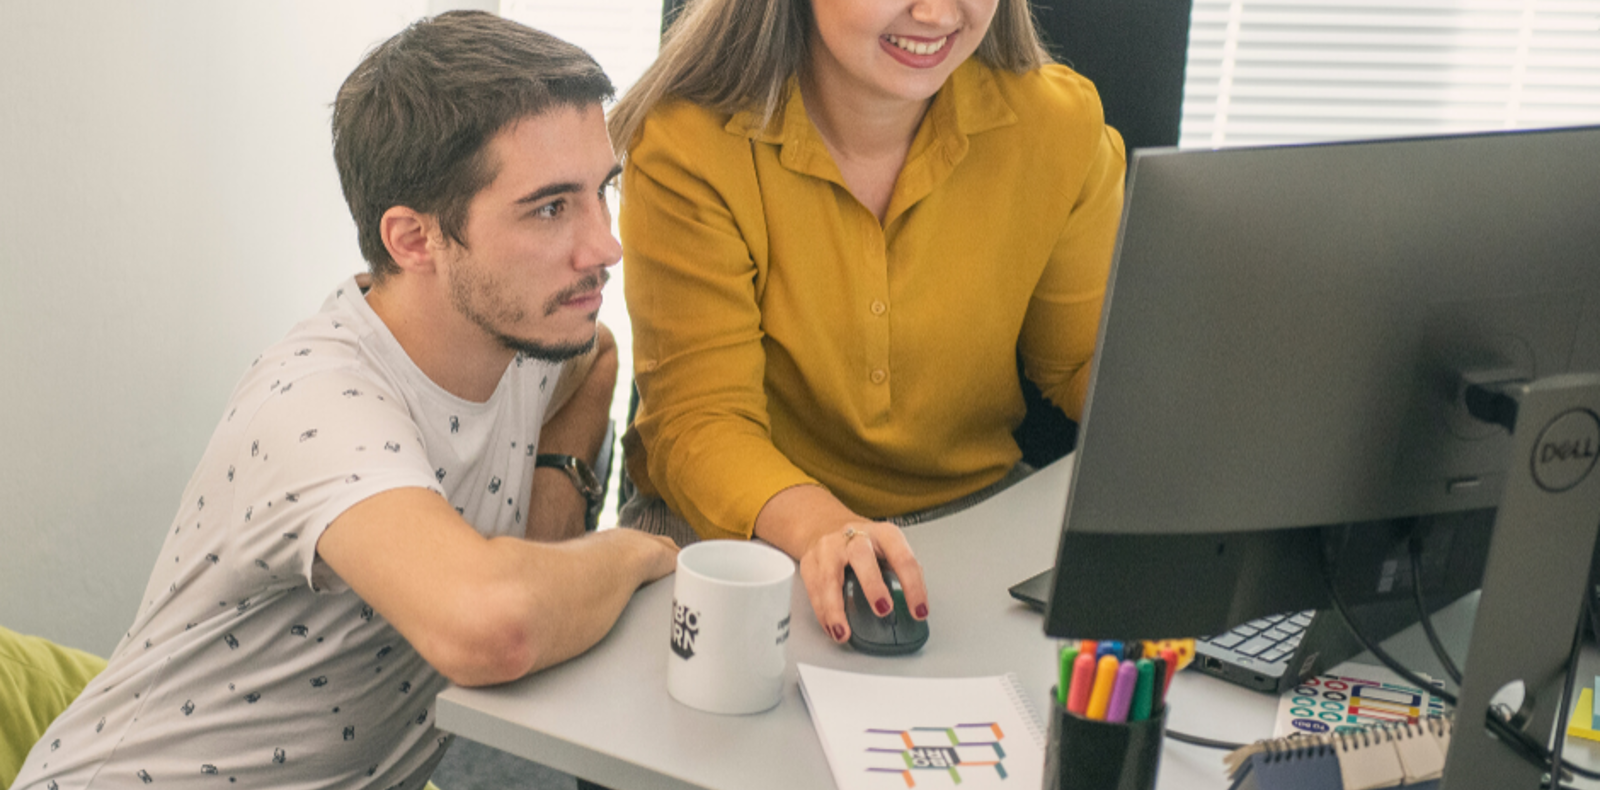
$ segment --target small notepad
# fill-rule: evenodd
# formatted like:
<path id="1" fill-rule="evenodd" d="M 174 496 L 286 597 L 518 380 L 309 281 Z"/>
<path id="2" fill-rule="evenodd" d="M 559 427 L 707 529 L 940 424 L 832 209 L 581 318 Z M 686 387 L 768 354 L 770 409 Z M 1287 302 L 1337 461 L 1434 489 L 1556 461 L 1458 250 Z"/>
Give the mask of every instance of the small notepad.
<path id="1" fill-rule="evenodd" d="M 1449 719 L 1437 718 L 1415 723 L 1404 723 L 1366 728 L 1359 731 L 1283 738 L 1259 742 L 1233 752 L 1225 760 L 1233 783 L 1230 790 L 1377 790 L 1394 786 L 1427 790 L 1438 787 L 1448 749 L 1451 726 Z"/>
<path id="2" fill-rule="evenodd" d="M 1375 790 L 1403 785 L 1405 779 L 1405 772 L 1394 744 L 1388 734 L 1394 731 L 1387 728 L 1372 728 L 1336 737 L 1335 751 L 1344 790 Z"/>
<path id="3" fill-rule="evenodd" d="M 1408 724 L 1399 729 L 1400 735 L 1392 741 L 1404 770 L 1405 785 L 1411 785 L 1442 778 L 1448 746 L 1448 721 L 1441 719 L 1431 719 L 1419 724 Z"/>
<path id="4" fill-rule="evenodd" d="M 1568 735 L 1595 741 L 1600 741 L 1600 730 L 1593 726 L 1594 718 L 1593 712 L 1594 706 L 1594 688 L 1583 688 L 1580 694 L 1575 709 L 1569 718 Z M 1600 686 L 1600 678 L 1596 678 L 1596 683 Z"/>
<path id="5" fill-rule="evenodd" d="M 1230 790 L 1276 790 L 1280 788 L 1292 788 L 1296 790 L 1343 790 L 1333 746 L 1327 743 L 1308 743 L 1292 746 L 1269 746 L 1254 753 L 1241 764 Z"/>

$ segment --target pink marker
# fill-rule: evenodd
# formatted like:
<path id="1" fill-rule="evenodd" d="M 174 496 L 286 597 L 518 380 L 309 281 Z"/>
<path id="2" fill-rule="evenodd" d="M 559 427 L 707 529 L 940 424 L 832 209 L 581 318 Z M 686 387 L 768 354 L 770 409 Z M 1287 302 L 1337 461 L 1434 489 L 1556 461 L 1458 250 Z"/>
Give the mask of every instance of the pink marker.
<path id="1" fill-rule="evenodd" d="M 1138 673 L 1136 661 L 1125 661 L 1119 666 L 1109 703 L 1105 720 L 1109 722 L 1126 722 L 1137 684 Z"/>

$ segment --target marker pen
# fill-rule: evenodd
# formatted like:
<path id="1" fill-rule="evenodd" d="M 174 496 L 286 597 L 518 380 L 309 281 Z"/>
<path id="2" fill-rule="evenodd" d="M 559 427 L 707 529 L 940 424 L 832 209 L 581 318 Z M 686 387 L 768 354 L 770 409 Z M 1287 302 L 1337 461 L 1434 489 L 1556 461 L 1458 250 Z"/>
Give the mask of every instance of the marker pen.
<path id="1" fill-rule="evenodd" d="M 1150 718 L 1153 710 L 1154 692 L 1155 683 L 1154 678 L 1155 665 L 1151 660 L 1140 658 L 1136 664 L 1138 675 L 1134 696 L 1129 715 L 1130 721 L 1143 721 Z"/>
<path id="2" fill-rule="evenodd" d="M 1119 661 L 1114 656 L 1106 655 L 1100 657 L 1096 669 L 1093 688 L 1086 713 L 1087 718 L 1095 720 L 1105 720 L 1118 671 Z"/>
<path id="3" fill-rule="evenodd" d="M 1081 716 L 1087 711 L 1094 683 L 1096 665 L 1094 655 L 1089 652 L 1080 652 L 1074 661 L 1070 691 L 1067 702 L 1067 708 L 1071 713 Z"/>
<path id="4" fill-rule="evenodd" d="M 1057 695 L 1057 703 L 1065 707 L 1067 703 L 1072 682 L 1072 678 L 1075 661 L 1079 654 L 1079 647 L 1072 645 L 1064 645 L 1061 649 L 1059 659 Z"/>
<path id="5" fill-rule="evenodd" d="M 1127 721 L 1139 674 L 1137 665 L 1132 661 L 1125 661 L 1120 664 L 1115 679 L 1106 714 L 1106 721 L 1118 723 Z"/>

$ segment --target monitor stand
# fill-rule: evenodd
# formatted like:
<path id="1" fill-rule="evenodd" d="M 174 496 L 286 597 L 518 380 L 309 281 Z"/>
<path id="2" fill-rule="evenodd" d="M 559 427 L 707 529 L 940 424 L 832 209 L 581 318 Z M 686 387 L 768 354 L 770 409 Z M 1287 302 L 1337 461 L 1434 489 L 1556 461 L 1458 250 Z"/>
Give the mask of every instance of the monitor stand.
<path id="1" fill-rule="evenodd" d="M 1536 742 L 1548 745 L 1561 702 L 1568 658 L 1580 630 L 1578 626 L 1600 524 L 1600 473 L 1595 460 L 1600 451 L 1600 374 L 1557 375 L 1528 382 L 1467 388 L 1467 403 L 1475 416 L 1511 429 L 1511 456 L 1493 532 L 1441 790 L 1510 790 L 1539 788 L 1544 770 L 1518 757 L 1508 745 L 1498 744 L 1483 726 L 1488 705 L 1503 687 L 1520 680 L 1526 689 L 1519 719 Z"/>

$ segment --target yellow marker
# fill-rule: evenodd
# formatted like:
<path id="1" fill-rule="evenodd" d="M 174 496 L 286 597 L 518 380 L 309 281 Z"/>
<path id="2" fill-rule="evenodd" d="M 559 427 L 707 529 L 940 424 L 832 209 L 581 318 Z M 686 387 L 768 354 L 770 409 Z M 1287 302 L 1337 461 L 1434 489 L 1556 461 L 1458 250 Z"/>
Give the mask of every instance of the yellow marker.
<path id="1" fill-rule="evenodd" d="M 1105 720 L 1109 708 L 1109 704 L 1119 665 L 1118 659 L 1110 654 L 1101 657 L 1098 663 L 1086 715 L 1087 718 L 1095 720 Z"/>

